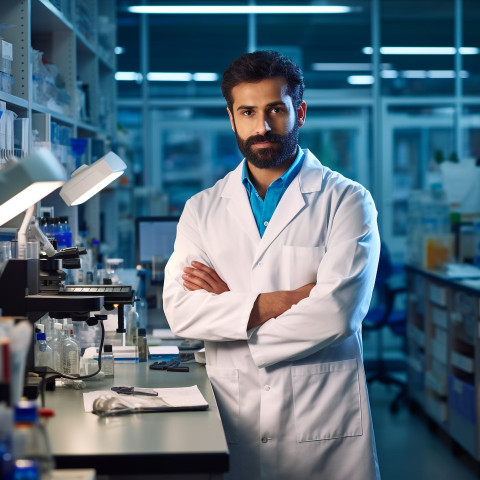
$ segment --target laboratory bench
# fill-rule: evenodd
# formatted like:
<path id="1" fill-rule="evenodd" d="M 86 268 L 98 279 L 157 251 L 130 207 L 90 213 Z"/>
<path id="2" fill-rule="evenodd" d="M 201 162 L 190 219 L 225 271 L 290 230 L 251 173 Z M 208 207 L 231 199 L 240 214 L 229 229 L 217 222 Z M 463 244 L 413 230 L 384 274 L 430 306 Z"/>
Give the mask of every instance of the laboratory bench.
<path id="1" fill-rule="evenodd" d="M 48 421 L 47 429 L 57 469 L 96 469 L 97 479 L 131 479 L 148 478 L 165 479 L 169 478 L 188 479 L 220 479 L 228 469 L 229 453 L 215 399 L 204 366 L 196 363 L 190 365 L 189 373 L 151 370 L 148 363 L 115 364 L 115 378 L 88 381 L 86 389 L 76 390 L 70 387 L 58 387 L 53 391 L 45 393 L 45 406 L 54 409 L 56 415 Z M 84 412 L 83 393 L 87 391 L 108 390 L 114 385 L 129 385 L 154 388 L 197 386 L 210 406 L 206 411 L 179 411 L 126 414 L 101 418 L 95 414 Z"/>
<path id="2" fill-rule="evenodd" d="M 479 463 L 480 459 L 480 280 L 453 278 L 441 270 L 430 270 L 412 266 L 406 266 L 408 281 L 407 357 L 408 395 L 413 404 L 420 406 L 430 420 L 443 430 Z"/>

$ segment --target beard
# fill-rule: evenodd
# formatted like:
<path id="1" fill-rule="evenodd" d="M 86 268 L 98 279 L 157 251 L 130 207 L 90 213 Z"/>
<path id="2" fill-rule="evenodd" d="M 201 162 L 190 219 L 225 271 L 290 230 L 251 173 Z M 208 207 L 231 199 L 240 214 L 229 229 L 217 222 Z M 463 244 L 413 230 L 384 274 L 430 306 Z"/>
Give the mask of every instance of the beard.
<path id="1" fill-rule="evenodd" d="M 262 169 L 275 167 L 283 163 L 295 155 L 298 141 L 299 129 L 298 123 L 296 121 L 294 127 L 288 134 L 284 135 L 276 134 L 268 132 L 264 135 L 257 135 L 249 137 L 245 141 L 240 137 L 235 127 L 235 133 L 239 149 L 247 161 L 256 167 Z M 267 148 L 260 148 L 253 150 L 252 145 L 258 142 L 270 142 L 275 145 Z"/>

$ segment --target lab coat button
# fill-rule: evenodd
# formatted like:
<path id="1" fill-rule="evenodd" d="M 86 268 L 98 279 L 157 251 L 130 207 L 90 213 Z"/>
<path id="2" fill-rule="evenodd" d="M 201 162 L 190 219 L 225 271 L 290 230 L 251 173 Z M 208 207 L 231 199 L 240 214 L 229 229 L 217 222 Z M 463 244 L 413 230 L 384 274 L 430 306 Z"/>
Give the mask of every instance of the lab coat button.
<path id="1" fill-rule="evenodd" d="M 266 443 L 268 442 L 268 438 L 266 437 L 262 437 L 261 441 L 262 443 Z"/>
<path id="2" fill-rule="evenodd" d="M 269 221 L 268 223 L 268 221 L 264 221 L 264 225 L 265 227 L 268 226 Z"/>
<path id="3" fill-rule="evenodd" d="M 270 389 L 270 385 L 265 385 L 264 389 L 266 390 L 264 391 L 269 391 Z"/>

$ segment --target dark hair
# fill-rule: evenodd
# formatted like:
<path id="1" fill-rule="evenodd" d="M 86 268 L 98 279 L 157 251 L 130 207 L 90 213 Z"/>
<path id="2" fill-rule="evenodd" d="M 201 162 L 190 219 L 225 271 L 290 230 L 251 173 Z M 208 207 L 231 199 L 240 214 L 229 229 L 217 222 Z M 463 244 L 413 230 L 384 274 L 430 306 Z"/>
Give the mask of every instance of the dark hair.
<path id="1" fill-rule="evenodd" d="M 281 77 L 286 79 L 288 87 L 287 93 L 291 96 L 293 104 L 295 108 L 299 107 L 303 99 L 304 84 L 303 73 L 299 66 L 292 60 L 288 57 L 278 52 L 271 50 L 263 50 L 244 54 L 232 61 L 228 68 L 224 72 L 221 88 L 229 109 L 232 110 L 233 102 L 232 89 L 239 84 L 245 82 L 257 82 L 268 78 Z"/>

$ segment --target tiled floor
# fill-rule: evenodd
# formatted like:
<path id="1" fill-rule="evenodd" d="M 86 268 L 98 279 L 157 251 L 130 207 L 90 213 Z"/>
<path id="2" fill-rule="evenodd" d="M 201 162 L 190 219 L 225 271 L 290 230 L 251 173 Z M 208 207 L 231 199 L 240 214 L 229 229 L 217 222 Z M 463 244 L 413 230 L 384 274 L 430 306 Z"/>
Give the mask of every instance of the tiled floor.
<path id="1" fill-rule="evenodd" d="M 388 407 L 398 391 L 396 387 L 389 387 L 376 382 L 369 386 L 369 393 L 382 480 L 472 480 L 480 478 L 476 473 L 476 465 L 472 458 L 462 451 L 457 457 L 453 453 L 451 442 L 445 433 L 438 431 L 430 421 L 421 413 L 412 413 L 406 403 L 401 404 L 400 411 L 393 415 Z"/>

